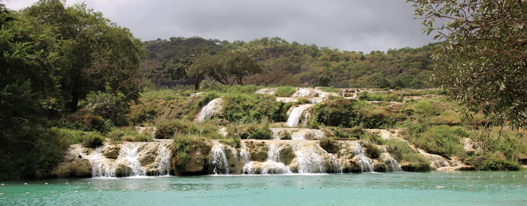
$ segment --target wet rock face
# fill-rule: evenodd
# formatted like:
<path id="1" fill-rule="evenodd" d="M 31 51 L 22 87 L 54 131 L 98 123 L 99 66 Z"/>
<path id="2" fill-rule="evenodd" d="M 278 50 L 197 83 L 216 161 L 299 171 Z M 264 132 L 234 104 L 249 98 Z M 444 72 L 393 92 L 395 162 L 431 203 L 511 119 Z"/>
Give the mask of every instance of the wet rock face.
<path id="1" fill-rule="evenodd" d="M 268 153 L 266 144 L 264 143 L 256 143 L 251 145 L 253 146 L 251 147 L 249 147 L 250 157 L 251 160 L 255 161 L 262 162 L 266 161 L 268 157 Z"/>
<path id="2" fill-rule="evenodd" d="M 279 149 L 280 153 L 279 158 L 280 156 L 280 161 L 284 163 L 286 165 L 290 165 L 294 158 L 295 160 L 296 156 L 292 148 L 289 144 L 283 144 Z"/>

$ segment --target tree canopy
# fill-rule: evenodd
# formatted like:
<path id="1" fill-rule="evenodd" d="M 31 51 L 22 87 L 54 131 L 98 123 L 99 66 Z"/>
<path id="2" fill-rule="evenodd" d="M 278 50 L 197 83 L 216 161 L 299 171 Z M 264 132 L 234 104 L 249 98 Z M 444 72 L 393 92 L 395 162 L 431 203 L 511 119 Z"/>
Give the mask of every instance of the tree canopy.
<path id="1" fill-rule="evenodd" d="M 438 32 L 434 38 L 443 41 L 433 57 L 436 61 L 433 77 L 433 82 L 449 90 L 453 98 L 464 101 L 468 110 L 475 111 L 480 111 L 492 116 L 493 120 L 501 124 L 507 122 L 516 127 L 527 127 L 527 121 L 527 2 L 523 1 L 488 0 L 471 0 L 453 1 L 441 0 L 437 1 L 419 0 L 408 0 L 414 4 L 416 17 L 422 18 L 426 33 Z M 438 26 L 433 23 L 437 21 L 447 22 Z"/>
<path id="2" fill-rule="evenodd" d="M 315 45 L 301 44 L 297 42 L 289 42 L 278 37 L 256 39 L 250 42 L 236 41 L 232 42 L 213 39 L 205 39 L 198 37 L 185 38 L 181 37 L 173 37 L 168 40 L 157 39 L 159 40 L 145 42 L 147 51 L 147 60 L 154 62 L 169 61 L 171 57 L 183 58 L 204 47 L 209 47 L 208 55 L 214 56 L 226 51 L 239 52 L 253 51 L 258 54 L 258 58 L 254 58 L 262 67 L 263 72 L 247 76 L 242 84 L 305 86 L 312 86 L 317 84 L 319 77 L 325 75 L 331 79 L 327 86 L 342 87 L 379 87 L 375 82 L 375 76 L 381 76 L 390 81 L 391 88 L 416 88 L 431 87 L 428 83 L 433 63 L 430 56 L 436 43 L 417 48 L 408 48 L 390 49 L 386 52 L 374 51 L 367 53 L 352 51 L 341 51 Z M 167 85 L 171 82 L 160 82 L 161 85 Z M 179 84 L 186 84 L 180 80 Z"/>

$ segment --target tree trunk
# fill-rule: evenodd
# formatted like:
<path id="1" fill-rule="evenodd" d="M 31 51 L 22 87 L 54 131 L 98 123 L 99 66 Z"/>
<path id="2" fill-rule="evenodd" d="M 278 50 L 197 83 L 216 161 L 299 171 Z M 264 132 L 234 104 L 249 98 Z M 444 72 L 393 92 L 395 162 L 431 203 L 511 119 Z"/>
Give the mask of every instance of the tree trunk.
<path id="1" fill-rule="evenodd" d="M 201 75 L 196 75 L 195 80 L 195 90 L 199 90 L 200 84 Z"/>

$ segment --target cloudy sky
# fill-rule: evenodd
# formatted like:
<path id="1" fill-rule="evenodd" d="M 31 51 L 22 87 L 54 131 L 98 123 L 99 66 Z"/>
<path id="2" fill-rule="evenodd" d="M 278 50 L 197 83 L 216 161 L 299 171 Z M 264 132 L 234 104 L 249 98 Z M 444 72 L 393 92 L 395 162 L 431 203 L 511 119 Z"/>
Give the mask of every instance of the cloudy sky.
<path id="1" fill-rule="evenodd" d="M 338 48 L 340 50 L 369 52 L 373 50 L 385 51 L 390 48 L 413 47 L 419 47 L 433 41 L 432 37 L 422 34 L 421 20 L 414 20 L 412 5 L 405 3 L 405 0 L 225 0 L 87 0 L 67 0 L 67 4 L 79 3 L 84 2 L 90 7 L 102 12 L 104 16 L 122 26 L 127 27 L 139 38 L 144 41 L 160 38 L 199 36 L 208 39 L 215 39 L 232 41 L 237 40 L 249 41 L 265 37 L 281 37 L 289 42 L 296 41 L 302 44 L 315 44 L 320 47 Z M 17 10 L 32 4 L 38 0 L 3 0 L 8 8 Z"/>

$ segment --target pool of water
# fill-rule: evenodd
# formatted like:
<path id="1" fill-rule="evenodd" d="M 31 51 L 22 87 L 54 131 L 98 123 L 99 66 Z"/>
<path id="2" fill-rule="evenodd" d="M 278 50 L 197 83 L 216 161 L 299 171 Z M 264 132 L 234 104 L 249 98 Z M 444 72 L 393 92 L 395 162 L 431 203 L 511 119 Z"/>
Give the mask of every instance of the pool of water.
<path id="1" fill-rule="evenodd" d="M 158 177 L 149 177 L 65 179 L 59 179 L 16 181 L 4 181 L 0 187 L 0 205 L 523 205 L 527 204 L 527 171 L 517 172 L 446 172 L 412 173 L 404 172 L 386 173 L 338 174 L 303 175 L 230 175 L 226 176 Z"/>

